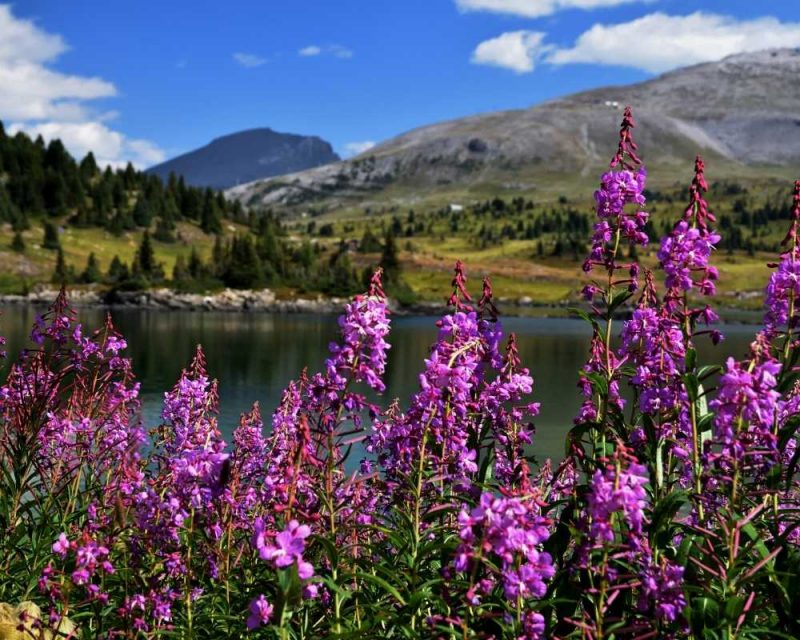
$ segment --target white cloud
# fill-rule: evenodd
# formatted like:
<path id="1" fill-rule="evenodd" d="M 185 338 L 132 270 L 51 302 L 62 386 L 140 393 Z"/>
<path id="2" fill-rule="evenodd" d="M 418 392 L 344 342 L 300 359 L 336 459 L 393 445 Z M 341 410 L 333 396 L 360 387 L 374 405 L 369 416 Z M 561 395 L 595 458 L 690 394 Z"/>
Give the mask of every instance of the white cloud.
<path id="1" fill-rule="evenodd" d="M 540 32 L 521 30 L 517 31 L 504 33 L 499 36 L 480 43 L 473 52 L 471 61 L 476 64 L 495 66 L 510 69 L 518 73 L 532 72 L 538 59 L 547 50 L 547 46 L 543 44 L 545 34 Z"/>
<path id="2" fill-rule="evenodd" d="M 263 65 L 267 62 L 267 59 L 254 54 L 239 52 L 233 54 L 233 59 L 241 66 L 248 68 L 254 68 Z"/>
<path id="3" fill-rule="evenodd" d="M 732 54 L 772 48 L 800 46 L 800 22 L 784 23 L 773 17 L 764 17 L 751 20 L 738 20 L 728 16 L 699 12 L 684 16 L 672 16 L 657 12 L 626 23 L 611 25 L 596 24 L 579 36 L 573 47 L 548 51 L 546 61 L 552 64 L 589 63 L 632 67 L 651 72 L 661 72 L 682 66 L 721 59 Z"/>
<path id="4" fill-rule="evenodd" d="M 348 59 L 353 57 L 353 51 L 341 45 L 333 44 L 328 49 L 331 54 L 339 58 Z"/>
<path id="5" fill-rule="evenodd" d="M 367 141 L 349 142 L 344 145 L 344 150 L 347 157 L 355 156 L 365 152 L 373 148 L 376 144 L 374 141 L 368 140 Z"/>
<path id="6" fill-rule="evenodd" d="M 99 161 L 117 166 L 130 159 L 141 167 L 163 158 L 163 154 L 153 142 L 132 139 L 104 124 L 117 116 L 115 111 L 97 112 L 89 103 L 94 100 L 117 96 L 115 84 L 100 78 L 67 74 L 48 67 L 69 47 L 60 35 L 46 32 L 33 22 L 14 16 L 10 5 L 0 3 L 0 120 L 13 121 L 9 131 L 23 131 L 49 139 L 60 136 L 70 152 L 80 158 L 89 150 L 94 150 Z"/>
<path id="7" fill-rule="evenodd" d="M 109 165 L 113 167 L 123 166 L 130 160 L 136 167 L 144 167 L 159 163 L 165 159 L 165 154 L 159 147 L 150 141 L 141 139 L 131 139 L 119 132 L 111 129 L 101 122 L 91 121 L 87 122 L 49 122 L 27 125 L 23 123 L 10 124 L 9 131 L 12 135 L 22 130 L 33 138 L 40 135 L 47 141 L 57 138 L 61 140 L 70 152 L 79 159 L 92 150 L 99 165 Z"/>
<path id="8" fill-rule="evenodd" d="M 0 93 L 0 117 L 11 119 L 39 120 L 53 118 L 69 120 L 78 120 L 86 117 L 87 110 L 83 101 L 116 96 L 116 90 L 114 85 L 101 79 L 62 74 L 48 69 L 35 62 L 16 61 L 12 62 L 0 58 L 0 86 L 4 88 Z"/>
<path id="9" fill-rule="evenodd" d="M 10 5 L 0 5 L 0 51 L 0 60 L 7 62 L 18 62 L 43 63 L 53 60 L 69 49 L 60 35 L 47 33 L 39 29 L 33 21 L 16 18 L 12 13 Z"/>
<path id="10" fill-rule="evenodd" d="M 551 15 L 561 10 L 572 9 L 582 9 L 587 10 L 605 7 L 609 7 L 638 2 L 648 2 L 653 0 L 456 0 L 456 4 L 459 10 L 466 12 L 473 11 L 482 11 L 515 15 L 530 18 L 534 18 Z"/>
<path id="11" fill-rule="evenodd" d="M 124 143 L 133 155 L 133 164 L 139 166 L 151 166 L 163 162 L 166 158 L 165 152 L 157 145 L 151 141 L 144 139 L 126 139 Z"/>
<path id="12" fill-rule="evenodd" d="M 338 58 L 345 59 L 353 58 L 353 51 L 345 46 L 337 44 L 332 44 L 327 46 L 313 45 L 309 45 L 298 50 L 298 55 L 305 57 L 313 57 L 323 55 L 331 55 Z"/>

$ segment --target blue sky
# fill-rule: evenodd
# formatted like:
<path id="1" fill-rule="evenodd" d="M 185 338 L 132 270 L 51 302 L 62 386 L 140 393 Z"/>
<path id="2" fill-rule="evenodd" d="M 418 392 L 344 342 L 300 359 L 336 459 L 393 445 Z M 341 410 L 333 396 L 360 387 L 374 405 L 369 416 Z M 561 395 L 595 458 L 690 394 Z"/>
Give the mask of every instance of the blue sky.
<path id="1" fill-rule="evenodd" d="M 343 156 L 417 126 L 484 111 L 524 107 L 552 97 L 595 86 L 633 82 L 686 63 L 717 59 L 730 53 L 773 46 L 800 46 L 800 21 L 795 0 L 760 4 L 735 0 L 236 0 L 222 2 L 207 0 L 21 0 L 0 6 L 0 118 L 8 128 L 62 138 L 78 156 L 91 147 L 102 161 L 116 165 L 131 160 L 143 167 L 204 144 L 218 135 L 264 125 L 282 131 L 321 135 Z"/>

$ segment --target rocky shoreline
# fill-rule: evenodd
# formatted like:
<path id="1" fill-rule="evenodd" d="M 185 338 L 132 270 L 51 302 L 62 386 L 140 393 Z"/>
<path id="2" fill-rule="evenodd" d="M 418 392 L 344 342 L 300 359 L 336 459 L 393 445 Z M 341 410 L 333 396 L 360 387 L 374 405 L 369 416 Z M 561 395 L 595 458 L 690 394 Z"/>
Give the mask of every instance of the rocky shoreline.
<path id="1" fill-rule="evenodd" d="M 237 290 L 229 289 L 209 294 L 184 293 L 164 288 L 132 292 L 77 289 L 69 289 L 70 304 L 77 308 L 97 307 L 132 308 L 159 310 L 244 312 L 287 313 L 308 313 L 323 314 L 340 312 L 347 300 L 343 298 L 318 296 L 313 298 L 279 299 L 272 290 Z M 0 295 L 0 305 L 50 305 L 59 292 L 51 288 L 38 288 L 25 295 Z"/>
<path id="2" fill-rule="evenodd" d="M 77 288 L 68 290 L 70 303 L 74 308 L 132 308 L 165 311 L 260 313 L 289 314 L 312 314 L 317 315 L 340 314 L 350 299 L 339 297 L 327 297 L 320 295 L 314 297 L 286 299 L 280 298 L 271 289 L 249 290 L 226 289 L 213 293 L 186 293 L 164 288 L 141 291 L 108 291 L 96 288 Z M 503 316 L 523 316 L 566 317 L 571 315 L 568 308 L 582 304 L 568 301 L 554 304 L 537 303 L 527 296 L 517 299 L 501 298 L 495 299 Z M 26 295 L 0 294 L 0 306 L 29 305 L 39 307 L 49 306 L 58 294 L 58 290 L 48 286 L 38 286 Z M 400 306 L 391 300 L 389 306 L 392 312 L 398 315 L 440 315 L 446 308 L 444 301 L 420 301 L 412 305 Z M 761 322 L 760 313 L 722 306 L 718 311 L 726 322 L 751 324 Z"/>
<path id="3" fill-rule="evenodd" d="M 345 298 L 321 296 L 289 299 L 278 298 L 275 292 L 269 289 L 253 290 L 225 289 L 219 292 L 201 294 L 180 292 L 166 288 L 143 291 L 107 291 L 96 288 L 77 288 L 69 290 L 70 304 L 77 308 L 132 308 L 162 310 L 275 313 L 280 314 L 304 313 L 313 314 L 339 314 L 349 300 Z M 0 295 L 0 306 L 22 305 L 45 306 L 51 304 L 58 294 L 58 289 L 39 285 L 26 295 L 8 294 Z M 445 311 L 445 302 L 421 301 L 409 306 L 400 306 L 391 300 L 390 307 L 393 313 L 404 315 L 435 315 Z M 534 303 L 530 298 L 496 300 L 505 308 L 505 315 L 518 315 L 524 308 L 545 307 L 555 310 L 566 305 L 542 305 Z"/>

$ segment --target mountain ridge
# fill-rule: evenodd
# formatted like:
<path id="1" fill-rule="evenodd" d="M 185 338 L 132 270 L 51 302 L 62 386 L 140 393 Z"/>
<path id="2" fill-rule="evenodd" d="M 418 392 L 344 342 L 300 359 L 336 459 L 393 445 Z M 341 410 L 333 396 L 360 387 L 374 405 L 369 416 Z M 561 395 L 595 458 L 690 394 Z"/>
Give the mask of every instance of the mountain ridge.
<path id="1" fill-rule="evenodd" d="M 757 165 L 786 166 L 800 161 L 800 92 L 794 89 L 800 70 L 800 49 L 777 49 L 730 56 L 719 61 L 684 67 L 638 83 L 596 88 L 546 101 L 527 108 L 472 115 L 420 127 L 394 137 L 352 159 L 301 172 L 239 186 L 228 191 L 228 196 L 252 206 L 299 205 L 319 201 L 343 201 L 374 196 L 392 186 L 409 185 L 428 193 L 443 187 L 498 183 L 540 184 L 546 175 L 574 172 L 585 176 L 603 167 L 614 146 L 623 105 L 632 104 L 638 125 L 635 134 L 647 166 L 687 165 L 698 151 L 720 164 L 746 171 Z"/>
<path id="2" fill-rule="evenodd" d="M 217 137 L 204 146 L 180 155 L 148 169 L 148 173 L 167 179 L 171 173 L 183 176 L 188 185 L 222 189 L 264 178 L 311 168 L 340 160 L 329 143 L 320 137 L 278 132 L 268 127 L 262 127 L 243 130 Z"/>

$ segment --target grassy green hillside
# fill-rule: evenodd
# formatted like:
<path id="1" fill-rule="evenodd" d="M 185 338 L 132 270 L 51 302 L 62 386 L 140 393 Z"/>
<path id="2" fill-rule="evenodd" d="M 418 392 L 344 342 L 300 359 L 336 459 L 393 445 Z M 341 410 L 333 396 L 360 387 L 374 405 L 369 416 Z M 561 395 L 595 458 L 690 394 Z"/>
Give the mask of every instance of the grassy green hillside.
<path id="1" fill-rule="evenodd" d="M 37 283 L 50 281 L 56 262 L 56 251 L 43 248 L 44 231 L 42 225 L 35 224 L 21 234 L 25 243 L 25 251 L 20 253 L 11 249 L 14 233 L 9 224 L 0 226 L 0 293 L 17 293 Z M 78 228 L 66 226 L 61 228 L 60 241 L 67 262 L 78 274 L 84 269 L 89 254 L 93 252 L 98 260 L 101 270 L 105 273 L 115 255 L 128 265 L 132 262 L 144 230 L 127 231 L 118 236 L 102 228 Z M 197 225 L 187 222 L 179 222 L 176 231 L 177 242 L 171 243 L 153 241 L 157 258 L 163 265 L 166 273 L 170 274 L 179 255 L 189 256 L 192 247 L 196 248 L 201 257 L 206 260 L 210 257 L 215 237 L 204 234 Z M 227 223 L 225 232 L 231 236 L 241 225 Z"/>

